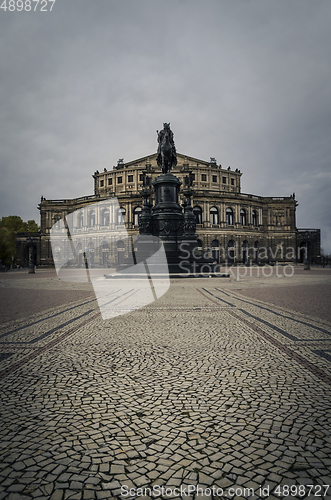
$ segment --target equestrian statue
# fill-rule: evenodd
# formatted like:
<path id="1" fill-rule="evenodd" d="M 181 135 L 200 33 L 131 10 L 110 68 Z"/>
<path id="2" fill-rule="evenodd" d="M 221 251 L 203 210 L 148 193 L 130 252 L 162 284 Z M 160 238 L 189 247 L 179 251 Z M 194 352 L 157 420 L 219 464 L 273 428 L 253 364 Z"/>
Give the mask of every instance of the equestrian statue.
<path id="1" fill-rule="evenodd" d="M 157 139 L 158 141 L 157 162 L 158 166 L 162 168 L 162 174 L 171 173 L 171 168 L 177 165 L 177 161 L 176 150 L 173 137 L 173 133 L 170 128 L 170 123 L 164 123 L 161 132 L 157 131 L 158 137 Z"/>

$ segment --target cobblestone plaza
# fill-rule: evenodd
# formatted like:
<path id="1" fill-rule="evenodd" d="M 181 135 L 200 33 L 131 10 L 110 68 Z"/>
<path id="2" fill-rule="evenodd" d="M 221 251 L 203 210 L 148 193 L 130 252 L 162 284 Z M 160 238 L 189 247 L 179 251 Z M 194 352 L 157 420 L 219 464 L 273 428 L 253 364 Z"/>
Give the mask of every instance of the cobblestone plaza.
<path id="1" fill-rule="evenodd" d="M 331 316 L 330 307 L 331 269 L 316 268 L 306 271 L 297 265 L 293 276 L 285 276 L 282 269 L 269 268 L 271 276 L 263 275 L 261 268 L 240 268 L 228 278 L 199 278 L 173 279 L 167 293 L 149 306 L 110 320 L 102 321 L 91 284 L 62 282 L 52 270 L 38 270 L 34 276 L 22 271 L 5 273 L 0 276 L 1 315 L 0 344 L 1 443 L 0 500 L 38 499 L 65 500 L 123 498 L 166 498 L 331 498 Z M 123 300 L 120 281 L 116 298 Z"/>

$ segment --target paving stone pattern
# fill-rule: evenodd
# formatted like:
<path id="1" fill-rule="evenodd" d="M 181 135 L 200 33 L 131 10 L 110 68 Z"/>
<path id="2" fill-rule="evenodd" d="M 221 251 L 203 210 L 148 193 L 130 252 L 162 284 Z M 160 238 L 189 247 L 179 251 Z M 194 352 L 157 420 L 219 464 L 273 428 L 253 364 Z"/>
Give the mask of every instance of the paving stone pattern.
<path id="1" fill-rule="evenodd" d="M 4 324 L 0 329 L 1 460 L 0 471 L 0 500 L 33 499 L 67 500 L 121 498 L 121 485 L 136 489 L 161 485 L 170 488 L 186 485 L 223 488 L 225 493 L 230 487 L 257 489 L 269 485 L 271 491 L 278 485 L 330 485 L 330 490 L 323 498 L 331 498 L 331 435 L 330 431 L 331 373 L 331 323 L 309 315 L 296 312 L 242 295 L 236 280 L 208 279 L 173 280 L 167 294 L 149 306 L 112 320 L 102 321 L 94 298 L 88 297 Z M 239 286 L 262 286 L 256 279 L 248 279 Z M 61 283 L 47 284 L 45 278 L 43 285 L 61 290 Z M 271 278 L 267 284 L 277 286 L 276 278 Z M 299 277 L 292 282 L 298 287 L 303 279 Z M 270 493 L 269 499 L 285 497 Z M 154 498 L 135 495 L 127 498 Z M 315 280 L 325 283 L 319 274 Z M 298 495 L 285 498 L 304 498 Z M 158 498 L 176 498 L 172 495 Z"/>

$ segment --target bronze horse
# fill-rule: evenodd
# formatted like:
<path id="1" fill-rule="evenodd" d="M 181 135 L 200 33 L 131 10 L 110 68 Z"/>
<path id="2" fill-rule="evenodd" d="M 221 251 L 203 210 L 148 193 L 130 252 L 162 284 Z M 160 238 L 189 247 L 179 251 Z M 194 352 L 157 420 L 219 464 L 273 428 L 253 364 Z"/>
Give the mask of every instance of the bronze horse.
<path id="1" fill-rule="evenodd" d="M 158 166 L 162 168 L 162 174 L 171 173 L 171 168 L 177 164 L 176 148 L 175 147 L 173 138 L 173 134 L 170 128 L 170 124 L 164 123 L 164 128 L 158 134 L 158 140 L 159 144 L 157 158 L 157 162 Z"/>

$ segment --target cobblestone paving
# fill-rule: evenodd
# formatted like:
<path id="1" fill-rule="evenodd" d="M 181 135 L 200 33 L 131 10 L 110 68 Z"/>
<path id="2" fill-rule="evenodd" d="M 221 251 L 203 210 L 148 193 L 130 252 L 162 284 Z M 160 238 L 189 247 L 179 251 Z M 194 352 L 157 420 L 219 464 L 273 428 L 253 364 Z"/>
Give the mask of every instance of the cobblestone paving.
<path id="1" fill-rule="evenodd" d="M 331 498 L 331 435 L 330 431 L 331 373 L 331 324 L 324 320 L 291 311 L 240 295 L 237 281 L 224 279 L 189 279 L 173 281 L 167 294 L 149 306 L 129 314 L 102 322 L 94 298 L 87 298 L 3 325 L 0 329 L 0 388 L 2 416 L 1 431 L 0 499 L 62 499 L 155 498 L 150 494 L 143 495 L 143 488 L 163 487 L 167 493 L 158 498 L 315 498 Z M 214 494 L 178 496 L 174 488 L 197 485 L 204 489 L 214 487 Z M 255 279 L 241 282 L 241 286 L 258 286 Z M 132 487 L 132 496 L 120 495 Z M 293 284 L 299 286 L 301 277 L 293 278 Z M 277 287 L 276 277 L 267 282 Z"/>

